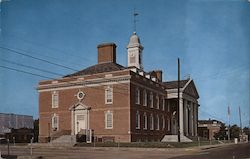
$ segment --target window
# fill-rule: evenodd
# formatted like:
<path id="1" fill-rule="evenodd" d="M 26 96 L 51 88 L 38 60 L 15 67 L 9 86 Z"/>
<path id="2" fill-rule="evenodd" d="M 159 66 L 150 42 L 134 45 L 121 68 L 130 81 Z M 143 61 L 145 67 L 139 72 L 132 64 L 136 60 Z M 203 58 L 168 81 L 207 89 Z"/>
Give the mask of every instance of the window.
<path id="1" fill-rule="evenodd" d="M 156 119 L 156 130 L 159 130 L 159 116 L 157 114 Z"/>
<path id="2" fill-rule="evenodd" d="M 146 130 L 147 130 L 147 115 L 145 111 L 143 117 L 144 123 L 143 121 L 144 124 L 143 129 Z"/>
<path id="3" fill-rule="evenodd" d="M 113 89 L 110 87 L 109 87 L 105 89 L 105 104 L 112 104 L 113 102 Z"/>
<path id="4" fill-rule="evenodd" d="M 52 108 L 58 108 L 59 98 L 58 92 L 54 91 L 52 94 Z"/>
<path id="5" fill-rule="evenodd" d="M 165 118 L 162 114 L 162 130 L 166 129 L 165 128 Z"/>
<path id="6" fill-rule="evenodd" d="M 136 129 L 140 129 L 140 114 L 138 110 L 136 113 Z"/>
<path id="7" fill-rule="evenodd" d="M 151 114 L 150 117 L 150 130 L 154 130 L 154 121 L 153 114 Z"/>
<path id="8" fill-rule="evenodd" d="M 105 112 L 105 129 L 113 129 L 113 112 L 109 111 Z"/>
<path id="9" fill-rule="evenodd" d="M 58 131 L 59 127 L 59 116 L 55 114 L 53 114 L 52 119 L 51 123 L 52 121 L 52 128 L 54 131 Z"/>
<path id="10" fill-rule="evenodd" d="M 157 94 L 156 99 L 156 108 L 159 109 L 159 96 Z"/>
<path id="11" fill-rule="evenodd" d="M 149 101 L 150 108 L 153 108 L 153 93 L 151 91 Z"/>
<path id="12" fill-rule="evenodd" d="M 165 99 L 166 98 L 162 97 L 162 110 L 165 111 Z"/>
<path id="13" fill-rule="evenodd" d="M 170 118 L 167 118 L 167 130 L 170 131 Z"/>
<path id="14" fill-rule="evenodd" d="M 139 88 L 136 88 L 135 101 L 136 104 L 140 104 L 140 92 Z"/>
<path id="15" fill-rule="evenodd" d="M 147 92 L 148 91 L 144 90 L 143 95 L 143 105 L 146 106 L 147 106 Z"/>
<path id="16" fill-rule="evenodd" d="M 167 101 L 167 111 L 170 112 L 170 101 Z"/>

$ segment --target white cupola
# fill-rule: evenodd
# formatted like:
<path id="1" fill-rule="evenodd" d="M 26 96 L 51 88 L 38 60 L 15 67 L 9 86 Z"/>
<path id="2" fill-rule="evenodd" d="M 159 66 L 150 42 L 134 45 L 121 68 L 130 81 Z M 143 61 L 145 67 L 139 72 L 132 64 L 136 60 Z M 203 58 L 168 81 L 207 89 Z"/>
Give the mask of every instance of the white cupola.
<path id="1" fill-rule="evenodd" d="M 143 47 L 140 42 L 140 40 L 136 33 L 137 32 L 133 32 L 132 37 L 131 35 L 129 43 L 127 47 L 128 55 L 128 67 L 135 67 L 141 70 L 143 70 L 142 59 L 142 55 Z"/>

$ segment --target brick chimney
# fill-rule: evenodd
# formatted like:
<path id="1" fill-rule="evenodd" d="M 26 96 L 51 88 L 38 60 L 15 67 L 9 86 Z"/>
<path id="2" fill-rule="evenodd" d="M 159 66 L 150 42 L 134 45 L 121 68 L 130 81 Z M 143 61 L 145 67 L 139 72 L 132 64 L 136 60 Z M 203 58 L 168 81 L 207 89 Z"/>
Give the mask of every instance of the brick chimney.
<path id="1" fill-rule="evenodd" d="M 114 43 L 104 43 L 100 44 L 97 46 L 98 50 L 98 64 L 101 63 L 111 62 L 116 63 L 116 44 Z"/>
<path id="2" fill-rule="evenodd" d="M 155 70 L 156 75 L 156 79 L 157 78 L 159 82 L 162 82 L 162 70 Z"/>

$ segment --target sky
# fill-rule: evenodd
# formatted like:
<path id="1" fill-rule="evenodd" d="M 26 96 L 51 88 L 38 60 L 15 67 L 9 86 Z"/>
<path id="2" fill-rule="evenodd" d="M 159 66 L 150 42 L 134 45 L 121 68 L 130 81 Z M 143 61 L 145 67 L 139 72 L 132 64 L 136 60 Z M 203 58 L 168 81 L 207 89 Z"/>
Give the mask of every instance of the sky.
<path id="1" fill-rule="evenodd" d="M 230 123 L 239 125 L 239 106 L 241 109 L 243 126 L 248 126 L 250 122 L 250 22 L 250 3 L 246 0 L 139 0 L 20 0 L 1 0 L 0 25 L 1 30 L 0 35 L 0 112 L 32 115 L 38 119 L 38 93 L 36 89 L 39 81 L 49 78 L 56 78 L 80 70 L 97 63 L 97 45 L 103 42 L 114 42 L 117 46 L 117 60 L 119 64 L 127 66 L 127 52 L 126 47 L 133 32 L 133 16 L 134 8 L 138 14 L 136 26 L 136 31 L 144 47 L 143 54 L 143 63 L 145 71 L 159 69 L 163 70 L 163 77 L 165 81 L 177 80 L 177 57 L 181 62 L 181 78 L 185 80 L 189 75 L 194 81 L 200 96 L 199 119 L 216 119 L 228 123 L 227 109 L 229 105 L 231 110 Z M 42 69 L 48 72 L 43 72 L 29 67 Z M 27 54 L 33 57 L 27 57 L 16 52 Z M 36 74 L 32 75 L 20 71 Z M 38 58 L 49 62 L 38 60 Z M 19 70 L 10 70 L 10 68 Z"/>

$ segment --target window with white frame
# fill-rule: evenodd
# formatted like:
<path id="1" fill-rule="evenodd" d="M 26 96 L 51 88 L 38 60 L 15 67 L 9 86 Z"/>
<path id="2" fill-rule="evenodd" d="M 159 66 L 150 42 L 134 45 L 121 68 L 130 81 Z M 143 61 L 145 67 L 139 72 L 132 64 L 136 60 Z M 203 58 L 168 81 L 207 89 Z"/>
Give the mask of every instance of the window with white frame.
<path id="1" fill-rule="evenodd" d="M 167 111 L 170 112 L 170 101 L 167 101 Z"/>
<path id="2" fill-rule="evenodd" d="M 165 128 L 165 118 L 163 114 L 162 116 L 162 130 L 166 129 Z"/>
<path id="3" fill-rule="evenodd" d="M 105 91 L 105 104 L 112 104 L 113 102 L 113 88 L 111 88 L 110 86 L 106 88 Z"/>
<path id="4" fill-rule="evenodd" d="M 140 114 L 138 110 L 136 113 L 136 129 L 140 129 Z"/>
<path id="5" fill-rule="evenodd" d="M 160 116 L 156 115 L 156 130 L 159 130 L 159 117 Z"/>
<path id="6" fill-rule="evenodd" d="M 58 131 L 59 129 L 59 116 L 57 114 L 53 114 L 51 122 L 52 124 L 52 128 L 54 131 Z"/>
<path id="7" fill-rule="evenodd" d="M 149 101 L 150 108 L 153 108 L 153 93 L 151 91 Z"/>
<path id="8" fill-rule="evenodd" d="M 144 123 L 143 128 L 145 130 L 147 130 L 147 116 L 146 112 L 144 112 L 143 119 L 143 125 Z"/>
<path id="9" fill-rule="evenodd" d="M 152 113 L 150 116 L 150 130 L 154 130 L 154 118 Z"/>
<path id="10" fill-rule="evenodd" d="M 109 111 L 105 112 L 105 129 L 113 129 L 113 112 Z"/>
<path id="11" fill-rule="evenodd" d="M 160 106 L 159 97 L 160 96 L 156 95 L 156 107 L 158 110 Z"/>
<path id="12" fill-rule="evenodd" d="M 171 127 L 170 123 L 171 123 L 169 116 L 167 119 L 167 130 L 170 131 L 170 125 Z"/>
<path id="13" fill-rule="evenodd" d="M 135 102 L 136 104 L 140 104 L 140 89 L 138 88 L 136 88 L 135 97 Z"/>
<path id="14" fill-rule="evenodd" d="M 52 94 L 52 108 L 58 108 L 59 104 L 59 95 L 57 91 L 54 91 Z"/>
<path id="15" fill-rule="evenodd" d="M 165 111 L 165 99 L 166 98 L 162 97 L 162 110 Z"/>
<path id="16" fill-rule="evenodd" d="M 147 91 L 145 89 L 143 92 L 143 105 L 146 106 L 147 106 Z"/>

